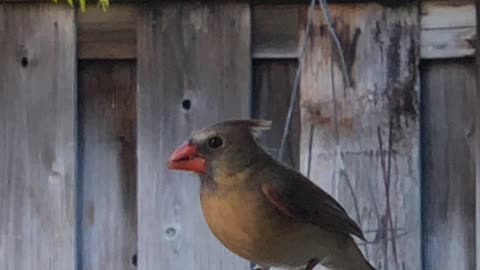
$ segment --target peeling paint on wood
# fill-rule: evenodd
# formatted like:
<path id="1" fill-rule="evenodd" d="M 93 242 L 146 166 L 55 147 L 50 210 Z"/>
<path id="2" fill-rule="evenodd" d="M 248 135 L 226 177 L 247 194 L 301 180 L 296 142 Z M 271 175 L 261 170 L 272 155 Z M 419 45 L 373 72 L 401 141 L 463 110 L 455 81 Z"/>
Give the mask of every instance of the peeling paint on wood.
<path id="1" fill-rule="evenodd" d="M 301 170 L 346 206 L 351 217 L 358 220 L 370 243 L 362 245 L 362 249 L 377 269 L 421 270 L 420 231 L 420 194 L 418 148 L 419 138 L 419 81 L 417 68 L 419 60 L 419 20 L 417 4 L 389 7 L 373 4 L 330 5 L 334 26 L 338 33 L 346 57 L 347 71 L 352 83 L 351 88 L 344 88 L 338 55 L 318 9 L 314 18 L 314 32 L 309 44 L 301 80 L 301 99 L 300 103 L 302 124 L 301 143 Z M 336 121 L 338 125 L 341 158 L 337 157 Z M 335 122 L 333 93 L 335 93 L 338 115 Z M 337 174 L 335 169 L 343 166 L 345 170 Z"/>

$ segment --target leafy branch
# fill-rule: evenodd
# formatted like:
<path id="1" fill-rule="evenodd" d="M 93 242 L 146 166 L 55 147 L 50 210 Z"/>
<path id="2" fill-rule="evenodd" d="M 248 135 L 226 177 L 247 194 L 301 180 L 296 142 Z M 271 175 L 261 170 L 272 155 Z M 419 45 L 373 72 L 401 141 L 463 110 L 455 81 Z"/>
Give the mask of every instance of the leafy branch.
<path id="1" fill-rule="evenodd" d="M 109 6 L 109 0 L 97 0 L 98 6 L 102 8 L 103 11 L 106 11 Z M 86 4 L 87 0 L 78 0 L 78 3 L 81 11 L 84 12 L 86 9 Z M 74 0 L 65 0 L 70 6 L 74 7 Z M 55 3 L 57 3 L 60 1 L 58 0 L 51 0 Z"/>

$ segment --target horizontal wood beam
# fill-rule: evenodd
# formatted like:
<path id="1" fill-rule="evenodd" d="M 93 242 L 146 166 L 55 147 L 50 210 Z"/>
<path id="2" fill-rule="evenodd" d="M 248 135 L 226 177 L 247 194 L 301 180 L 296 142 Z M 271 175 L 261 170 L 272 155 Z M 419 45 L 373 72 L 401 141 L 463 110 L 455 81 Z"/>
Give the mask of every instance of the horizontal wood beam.
<path id="1" fill-rule="evenodd" d="M 430 59 L 468 57 L 475 55 L 475 29 L 476 25 L 475 7 L 472 1 L 427 1 L 422 4 L 421 11 L 421 59 Z M 78 12 L 79 59 L 136 59 L 136 27 L 137 5 L 131 4 L 118 4 L 110 7 L 106 13 L 96 8 L 90 8 L 85 13 Z M 305 8 L 305 4 L 257 4 L 253 3 L 253 23 L 252 56 L 256 59 L 289 59 L 296 58 L 298 53 L 298 37 L 299 29 L 303 27 L 299 14 Z"/>
<path id="2" fill-rule="evenodd" d="M 421 35 L 421 58 L 426 59 L 453 58 L 475 56 L 476 25 L 475 4 L 471 1 L 461 1 L 457 2 L 451 1 L 449 2 L 426 2 L 422 5 L 421 14 L 422 12 L 421 21 L 422 28 Z"/>
<path id="3" fill-rule="evenodd" d="M 90 8 L 85 12 L 78 12 L 77 16 L 78 20 L 78 57 L 81 59 L 135 59 L 137 56 L 137 50 L 136 46 L 137 40 L 136 31 L 137 5 L 129 4 L 118 4 L 109 8 L 109 10 L 105 12 L 98 8 Z"/>
<path id="4" fill-rule="evenodd" d="M 475 19 L 475 9 L 473 1 L 427 1 L 422 4 L 421 11 L 421 59 L 449 58 L 468 57 L 475 55 L 475 28 L 476 24 Z M 270 5 L 263 4 L 254 6 L 253 21 L 254 19 L 253 31 L 254 35 L 253 42 L 253 57 L 258 59 L 279 58 L 296 58 L 298 53 L 298 29 L 304 27 L 304 23 L 298 20 L 298 15 L 300 10 L 305 9 L 305 5 L 288 5 L 278 8 L 272 9 Z M 286 23 L 290 23 L 288 27 L 284 27 Z"/>

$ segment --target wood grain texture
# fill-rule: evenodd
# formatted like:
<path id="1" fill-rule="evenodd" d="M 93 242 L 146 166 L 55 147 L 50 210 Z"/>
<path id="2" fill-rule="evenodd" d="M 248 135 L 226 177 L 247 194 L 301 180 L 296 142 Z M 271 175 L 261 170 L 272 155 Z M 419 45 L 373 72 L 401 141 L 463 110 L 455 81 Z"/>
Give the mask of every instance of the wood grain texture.
<path id="1" fill-rule="evenodd" d="M 78 57 L 81 59 L 136 59 L 136 33 L 137 5 L 131 4 L 117 4 L 113 3 L 106 13 L 100 8 L 89 6 L 86 12 L 77 12 L 78 24 Z"/>
<path id="2" fill-rule="evenodd" d="M 373 265 L 380 269 L 400 269 L 421 270 L 420 212 L 419 145 L 419 113 L 418 102 L 419 86 L 417 70 L 419 41 L 419 18 L 416 4 L 393 7 L 385 7 L 375 4 L 360 4 L 356 5 L 331 5 L 330 8 L 345 56 L 347 75 L 351 82 L 351 87 L 345 89 L 341 72 L 339 57 L 318 9 L 314 17 L 313 36 L 309 43 L 301 80 L 301 121 L 300 166 L 302 171 L 344 205 L 352 218 L 358 222 L 371 243 L 362 246 L 362 250 Z M 338 145 L 336 133 L 338 128 Z"/>
<path id="3" fill-rule="evenodd" d="M 192 130 L 223 120 L 249 117 L 250 109 L 251 64 L 250 49 L 250 8 L 248 3 L 161 3 L 142 6 L 138 28 L 138 128 L 139 234 L 139 269 L 146 270 L 166 269 L 173 270 L 196 269 L 247 269 L 249 263 L 228 252 L 213 236 L 207 227 L 201 212 L 198 194 L 199 178 L 191 174 L 167 170 L 166 165 L 169 156 L 190 134 Z"/>
<path id="4" fill-rule="evenodd" d="M 79 173 L 81 213 L 80 244 L 81 270 L 131 270 L 135 269 L 131 262 L 132 255 L 137 251 L 136 163 L 136 144 L 135 140 L 136 130 L 136 101 L 135 97 L 136 89 L 136 71 L 134 61 L 82 61 L 79 67 L 79 134 L 80 146 Z"/>
<path id="5" fill-rule="evenodd" d="M 461 270 L 474 269 L 475 263 L 475 239 L 471 236 L 475 234 L 475 165 L 473 145 L 473 133 L 475 117 L 475 67 L 473 62 L 449 61 L 431 62 L 422 66 L 422 156 L 423 180 L 422 193 L 423 203 L 422 216 L 424 227 L 423 231 L 424 259 L 426 269 L 456 269 Z"/>
<path id="6" fill-rule="evenodd" d="M 253 33 L 253 58 L 294 58 L 298 57 L 298 43 L 299 17 L 300 5 L 252 5 Z"/>
<path id="7" fill-rule="evenodd" d="M 421 58 L 428 59 L 473 56 L 475 52 L 475 18 L 474 5 L 472 1 L 461 0 L 463 1 L 423 1 L 421 7 Z M 279 3 L 267 3 L 263 1 L 253 6 L 253 57 L 260 59 L 296 58 L 298 54 L 298 31 L 304 28 L 304 24 L 299 22 L 298 17 L 300 6 L 292 4 L 287 5 L 283 2 Z M 343 5 L 355 5 L 346 3 Z"/>
<path id="8" fill-rule="evenodd" d="M 260 140 L 262 146 L 266 148 L 273 156 L 278 157 L 278 152 L 281 142 L 285 120 L 287 113 L 297 65 L 297 61 L 293 60 L 267 60 L 263 61 L 257 60 L 254 64 L 253 114 L 255 118 L 272 120 L 272 129 L 264 134 Z M 292 119 L 292 124 L 284 154 L 284 162 L 293 167 L 298 169 L 299 163 L 299 146 L 300 124 L 300 114 L 297 102 Z"/>
<path id="9" fill-rule="evenodd" d="M 427 59 L 472 56 L 475 51 L 474 41 L 475 29 L 475 17 L 473 1 L 426 1 L 422 2 L 421 19 L 422 30 L 421 35 L 421 57 Z M 137 4 L 113 3 L 106 13 L 95 7 L 89 7 L 85 13 L 78 13 L 78 21 L 79 59 L 136 59 L 136 34 L 135 30 L 137 11 Z M 252 6 L 252 34 L 252 54 L 255 59 L 289 59 L 298 57 L 298 35 L 299 27 L 303 27 L 299 20 L 299 10 L 303 7 L 300 3 L 280 1 L 253 1 Z"/>
<path id="10" fill-rule="evenodd" d="M 75 124 L 75 72 L 76 60 L 74 11 L 70 9 L 46 4 L 27 5 L 19 4 L 0 4 L 0 124 L 0 240 L 0 270 L 31 270 L 36 269 L 75 270 L 75 163 L 76 147 Z"/>
<path id="11" fill-rule="evenodd" d="M 424 59 L 431 59 L 452 58 L 470 56 L 475 55 L 475 38 L 476 28 L 474 3 L 471 1 L 454 1 L 432 2 L 423 3 L 421 13 L 422 11 L 421 22 L 422 27 L 421 36 L 421 57 Z"/>
<path id="12" fill-rule="evenodd" d="M 475 99 L 477 106 L 475 108 L 475 130 L 474 134 L 475 150 L 475 165 L 476 170 L 475 189 L 475 210 L 475 222 L 476 256 L 476 265 L 475 269 L 478 270 L 480 269 L 480 106 L 477 105 L 480 103 L 480 50 L 476 50 L 476 95 Z M 476 12 L 476 32 L 477 36 L 476 41 L 476 47 L 480 49 L 480 0 L 475 0 Z"/>

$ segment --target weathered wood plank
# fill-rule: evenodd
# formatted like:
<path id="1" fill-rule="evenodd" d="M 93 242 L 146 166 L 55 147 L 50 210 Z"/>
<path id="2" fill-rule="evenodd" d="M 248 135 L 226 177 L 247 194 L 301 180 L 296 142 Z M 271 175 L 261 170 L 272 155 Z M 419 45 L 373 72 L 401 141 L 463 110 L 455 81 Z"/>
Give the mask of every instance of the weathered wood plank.
<path id="1" fill-rule="evenodd" d="M 81 256 L 80 260 L 83 270 L 121 270 L 136 269 L 131 262 L 132 256 L 137 250 L 136 163 L 135 123 L 136 115 L 135 97 L 136 89 L 136 71 L 134 61 L 82 61 L 79 67 L 79 111 L 80 169 L 79 173 L 81 214 L 80 240 Z"/>
<path id="2" fill-rule="evenodd" d="M 77 12 L 78 22 L 78 43 L 79 41 L 78 56 L 81 59 L 132 59 L 136 58 L 136 31 L 137 5 L 129 4 L 115 4 L 106 13 L 100 9 L 91 7 L 85 12 Z"/>
<path id="3" fill-rule="evenodd" d="M 252 8 L 253 12 L 252 16 L 254 24 L 253 30 L 253 39 L 254 43 L 253 50 L 253 58 L 296 58 L 298 54 L 298 47 L 299 13 L 301 6 L 299 5 L 253 5 Z"/>
<path id="4" fill-rule="evenodd" d="M 475 136 L 474 140 L 475 146 L 474 150 L 475 152 L 475 164 L 476 172 L 475 187 L 476 185 L 475 192 L 476 196 L 475 198 L 476 204 L 475 202 L 476 214 L 475 221 L 476 251 L 476 270 L 480 270 L 480 106 L 478 106 L 480 103 L 480 50 L 476 50 L 476 96 L 475 100 L 477 105 L 475 108 Z M 480 0 L 475 0 L 476 12 L 476 32 L 477 36 L 476 41 L 476 47 L 480 49 Z"/>
<path id="5" fill-rule="evenodd" d="M 472 139 L 475 117 L 475 78 L 473 62 L 457 61 L 430 62 L 422 66 L 422 157 L 423 179 L 422 193 L 423 203 L 422 216 L 424 227 L 423 231 L 425 254 L 424 260 L 426 269 L 456 269 L 461 270 L 474 269 L 475 263 L 475 239 L 471 237 L 475 232 L 475 165 Z"/>
<path id="6" fill-rule="evenodd" d="M 21 4 L 0 4 L 0 124 L 0 192 L 0 270 L 29 270 L 34 269 L 75 270 L 75 163 L 76 149 L 75 126 L 75 78 L 76 52 L 74 12 L 70 9 L 46 4 L 27 5 Z"/>
<path id="7" fill-rule="evenodd" d="M 421 56 L 423 59 L 442 58 L 452 58 L 470 56 L 475 55 L 475 31 L 476 33 L 475 10 L 474 5 L 472 1 L 460 1 L 456 2 L 425 2 L 422 6 L 422 10 L 421 23 L 422 27 L 421 36 Z"/>
<path id="8" fill-rule="evenodd" d="M 272 129 L 263 136 L 260 141 L 265 148 L 274 156 L 278 156 L 278 152 L 281 141 L 285 121 L 297 66 L 297 61 L 293 60 L 277 60 L 273 61 L 269 60 L 258 60 L 254 62 L 254 73 L 253 108 L 253 115 L 255 118 L 272 120 Z M 292 126 L 284 153 L 284 162 L 298 169 L 299 163 L 300 112 L 297 103 L 292 119 Z"/>
<path id="9" fill-rule="evenodd" d="M 250 109 L 251 60 L 250 55 L 250 6 L 244 2 L 228 3 L 209 2 L 205 3 L 161 3 L 146 5 L 141 8 L 138 30 L 138 146 L 139 214 L 139 269 L 149 270 L 164 269 L 174 270 L 195 269 L 247 269 L 249 263 L 228 252 L 213 236 L 207 227 L 201 212 L 198 194 L 199 180 L 191 174 L 168 171 L 166 167 L 167 160 L 172 151 L 189 136 L 192 130 L 222 120 L 234 118 L 248 118 Z"/>
<path id="10" fill-rule="evenodd" d="M 416 4 L 391 8 L 373 4 L 359 4 L 347 6 L 331 5 L 331 12 L 345 54 L 347 75 L 353 85 L 345 90 L 338 55 L 318 9 L 314 17 L 313 38 L 309 42 L 301 80 L 301 131 L 300 158 L 301 170 L 344 205 L 352 217 L 359 222 L 371 243 L 362 248 L 371 262 L 379 269 L 421 269 L 420 212 L 420 187 L 418 151 L 419 138 L 418 77 L 417 71 L 419 40 L 418 10 Z"/>
<path id="11" fill-rule="evenodd" d="M 84 13 L 78 13 L 79 20 L 78 25 L 79 59 L 136 59 L 136 38 L 135 27 L 137 12 L 137 5 L 129 4 L 112 4 L 107 13 L 95 8 L 90 8 Z M 452 2 L 444 1 L 425 1 L 422 5 L 421 57 L 427 59 L 472 56 L 475 50 L 473 43 L 475 31 L 475 20 L 474 7 L 471 1 Z M 303 27 L 303 23 L 299 22 L 299 10 L 302 5 L 298 4 L 255 2 L 252 7 L 253 28 L 252 53 L 253 58 L 262 59 L 289 59 L 298 57 L 298 27 Z M 342 5 L 352 5 L 346 3 Z"/>
<path id="12" fill-rule="evenodd" d="M 422 29 L 456 28 L 471 27 L 475 27 L 476 23 L 475 18 L 475 5 L 473 1 L 469 0 L 445 1 L 423 1 L 421 8 L 421 19 Z"/>
<path id="13" fill-rule="evenodd" d="M 423 30 L 421 36 L 421 53 L 422 59 L 435 59 L 454 58 L 469 57 L 475 55 L 475 48 L 474 44 L 475 36 L 475 26 L 470 28 L 446 29 L 437 29 Z"/>
<path id="14" fill-rule="evenodd" d="M 475 18 L 474 5 L 472 1 L 459 1 L 455 2 L 449 1 L 427 1 L 422 3 L 421 29 L 421 58 L 429 59 L 438 58 L 451 58 L 458 57 L 473 56 L 475 51 L 474 41 L 475 33 Z M 298 53 L 297 45 L 298 41 L 298 36 L 295 32 L 293 25 L 302 28 L 304 24 L 294 20 L 298 17 L 298 5 L 270 4 L 263 3 L 260 5 L 254 5 L 253 8 L 254 19 L 253 24 L 253 58 L 296 58 Z M 351 2 L 350 4 L 341 4 L 345 7 L 352 6 Z M 288 22 L 288 28 L 284 25 Z"/>

